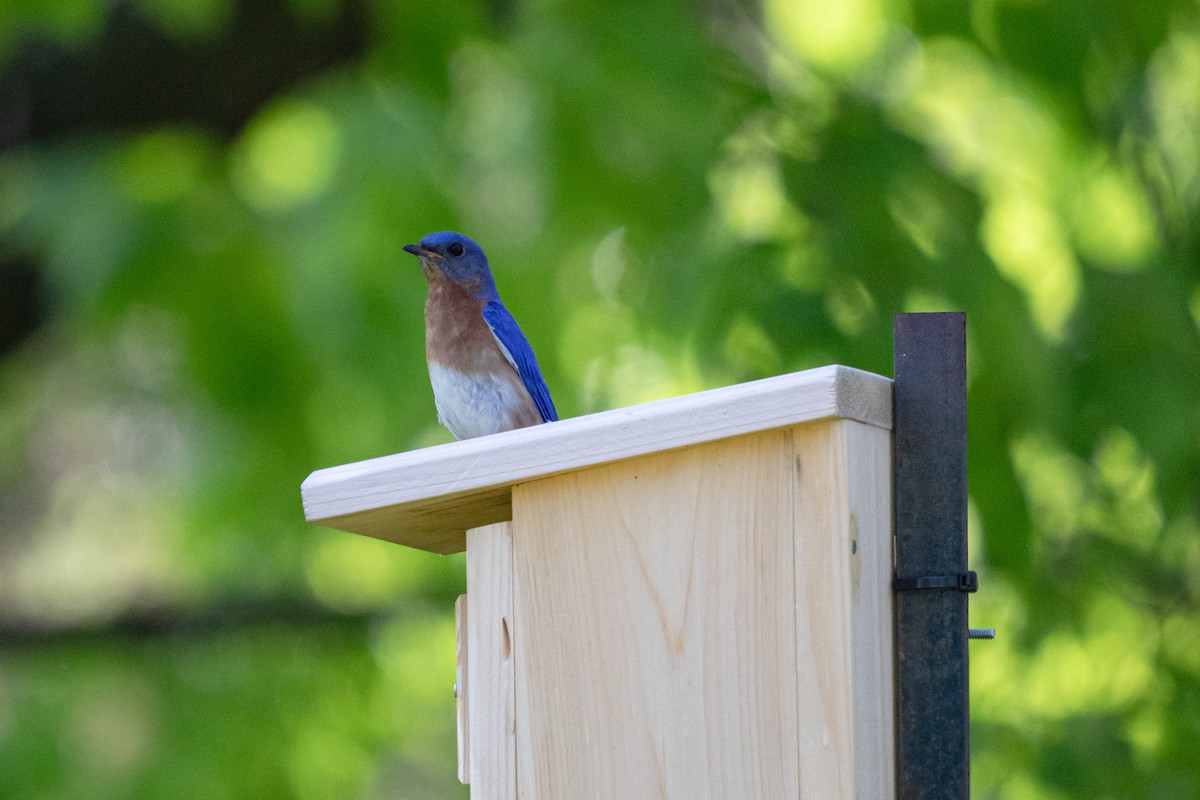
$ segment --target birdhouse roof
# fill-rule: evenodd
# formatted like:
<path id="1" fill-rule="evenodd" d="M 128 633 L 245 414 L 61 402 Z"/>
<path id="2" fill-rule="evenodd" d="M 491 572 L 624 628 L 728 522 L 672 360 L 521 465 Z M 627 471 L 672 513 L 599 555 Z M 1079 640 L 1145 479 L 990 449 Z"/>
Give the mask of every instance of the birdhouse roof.
<path id="1" fill-rule="evenodd" d="M 516 484 L 630 458 L 803 423 L 844 418 L 887 429 L 892 427 L 892 381 L 879 375 L 834 365 L 426 448 L 314 471 L 301 485 L 306 520 L 438 553 L 454 553 L 465 549 L 465 530 L 511 518 L 511 490 Z"/>

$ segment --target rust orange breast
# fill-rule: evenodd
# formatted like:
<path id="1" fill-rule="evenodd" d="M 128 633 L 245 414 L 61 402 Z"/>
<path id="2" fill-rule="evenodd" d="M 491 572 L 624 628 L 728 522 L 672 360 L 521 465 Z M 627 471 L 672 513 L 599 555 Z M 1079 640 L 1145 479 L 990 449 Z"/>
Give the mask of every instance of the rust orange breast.
<path id="1" fill-rule="evenodd" d="M 446 365 L 465 373 L 482 372 L 516 372 L 504 357 L 481 312 L 484 302 L 473 296 L 476 286 L 456 284 L 440 276 L 430 276 L 429 291 L 425 309 L 427 358 L 431 361 Z"/>

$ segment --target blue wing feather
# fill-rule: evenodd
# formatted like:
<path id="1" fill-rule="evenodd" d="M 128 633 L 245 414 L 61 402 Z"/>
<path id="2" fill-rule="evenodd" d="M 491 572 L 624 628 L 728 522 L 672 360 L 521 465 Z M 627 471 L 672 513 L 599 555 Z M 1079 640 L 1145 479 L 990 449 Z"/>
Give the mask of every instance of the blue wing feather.
<path id="1" fill-rule="evenodd" d="M 492 300 L 485 304 L 482 311 L 483 317 L 493 334 L 511 358 L 523 382 L 533 399 L 544 421 L 554 421 L 558 419 L 556 410 L 534 354 L 526 338 L 509 311 L 502 303 Z"/>

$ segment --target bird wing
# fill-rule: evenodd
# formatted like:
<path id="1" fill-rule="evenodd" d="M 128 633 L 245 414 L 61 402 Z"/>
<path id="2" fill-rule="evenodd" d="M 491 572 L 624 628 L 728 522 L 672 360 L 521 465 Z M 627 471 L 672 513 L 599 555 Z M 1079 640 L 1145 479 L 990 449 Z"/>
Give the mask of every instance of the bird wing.
<path id="1" fill-rule="evenodd" d="M 526 338 L 509 311 L 502 303 L 492 300 L 484 305 L 482 314 L 506 359 L 513 365 L 533 399 L 544 421 L 553 421 L 558 419 L 556 410 L 534 354 Z"/>

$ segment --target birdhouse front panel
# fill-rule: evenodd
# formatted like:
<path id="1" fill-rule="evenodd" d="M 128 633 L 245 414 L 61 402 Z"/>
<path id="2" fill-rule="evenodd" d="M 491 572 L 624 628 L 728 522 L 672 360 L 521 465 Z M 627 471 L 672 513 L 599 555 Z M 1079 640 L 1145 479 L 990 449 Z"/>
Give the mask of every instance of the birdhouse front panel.
<path id="1" fill-rule="evenodd" d="M 532 798 L 840 798 L 891 796 L 891 677 L 889 432 L 849 420 L 830 420 L 733 438 L 617 462 L 514 486 L 511 550 L 511 665 L 514 703 L 516 796 Z"/>

